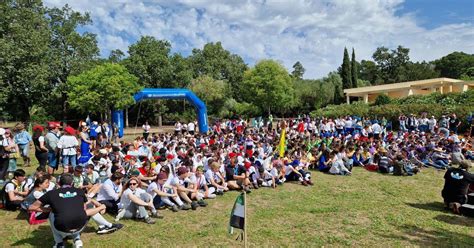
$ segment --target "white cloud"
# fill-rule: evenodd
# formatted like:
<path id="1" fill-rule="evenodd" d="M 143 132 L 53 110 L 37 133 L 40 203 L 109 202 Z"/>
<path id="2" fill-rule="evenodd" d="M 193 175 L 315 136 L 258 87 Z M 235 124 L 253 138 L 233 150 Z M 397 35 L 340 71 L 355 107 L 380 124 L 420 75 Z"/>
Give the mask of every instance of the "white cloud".
<path id="1" fill-rule="evenodd" d="M 82 12 L 89 11 L 95 24 L 87 30 L 96 33 L 103 56 L 107 56 L 110 50 L 117 48 L 125 50 L 142 35 L 151 35 L 159 39 L 166 39 L 172 42 L 174 50 L 188 53 L 194 48 L 200 48 L 207 42 L 221 41 L 225 48 L 242 56 L 251 64 L 261 59 L 270 58 L 282 61 L 289 70 L 296 61 L 300 61 L 306 68 L 305 78 L 318 78 L 337 68 L 341 64 L 343 47 L 355 47 L 357 59 L 369 59 L 376 48 L 383 45 L 393 48 L 400 44 L 411 49 L 412 60 L 433 60 L 454 51 L 474 52 L 474 24 L 470 22 L 442 26 L 429 30 L 417 25 L 416 12 L 398 17 L 395 13 L 401 6 L 404 0 L 323 0 L 319 1 L 301 0 L 220 1 L 208 0 L 156 1 L 111 0 L 95 1 L 89 0 L 75 1 L 45 0 L 45 5 L 59 7 L 67 3 L 74 9 Z M 180 37 L 179 42 L 174 39 Z"/>

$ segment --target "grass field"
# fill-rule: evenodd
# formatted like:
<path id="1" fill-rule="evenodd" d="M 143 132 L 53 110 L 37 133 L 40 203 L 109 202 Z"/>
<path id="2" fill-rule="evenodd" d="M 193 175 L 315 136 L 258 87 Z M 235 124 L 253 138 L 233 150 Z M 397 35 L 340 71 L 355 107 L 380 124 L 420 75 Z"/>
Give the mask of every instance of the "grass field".
<path id="1" fill-rule="evenodd" d="M 248 240 L 251 247 L 337 247 L 344 246 L 367 247 L 423 247 L 427 246 L 444 247 L 474 247 L 474 219 L 455 215 L 443 210 L 441 194 L 444 171 L 425 169 L 414 177 L 398 177 L 369 172 L 361 168 L 355 168 L 353 176 L 343 177 L 313 172 L 314 186 L 309 187 L 288 183 L 276 189 L 258 189 L 248 195 Z M 238 193 L 230 192 L 209 202 L 209 206 L 195 211 L 183 211 L 176 213 L 166 210 L 162 211 L 165 218 L 152 225 L 129 220 L 120 220 L 126 226 L 121 230 L 112 234 L 101 236 L 94 234 L 97 226 L 91 221 L 81 237 L 86 247 L 205 247 L 213 246 L 228 247 L 244 246 L 240 241 L 235 241 L 238 230 L 231 236 L 226 232 L 231 208 Z M 18 246 L 23 247 L 51 247 L 54 242 L 48 223 L 37 226 L 28 225 L 25 215 L 18 212 L 7 212 L 0 209 L 0 247 Z M 131 140 L 135 136 L 129 128 L 127 132 L 126 140 Z M 30 174 L 34 171 L 35 165 L 25 169 Z M 107 220 L 113 221 L 113 216 L 106 215 Z M 33 165 L 38 164 L 33 157 Z"/>
<path id="2" fill-rule="evenodd" d="M 454 247 L 474 247 L 474 219 L 454 215 L 443 210 L 442 200 L 439 193 L 443 184 L 443 171 L 424 169 L 421 174 L 411 177 L 399 177 L 383 175 L 355 167 L 354 175 L 349 177 L 334 176 L 313 172 L 315 185 L 311 188 L 289 183 L 275 190 L 267 189 L 259 189 L 248 195 L 248 239 L 251 247 L 289 246 L 300 247 L 338 246 L 377 247 L 385 246 L 394 247 L 419 246 Z M 100 236 L 95 234 L 95 223 L 90 223 L 84 232 L 82 238 L 87 247 L 173 247 L 243 246 L 241 242 L 235 241 L 236 235 L 230 236 L 227 232 L 227 224 L 233 203 L 238 192 L 231 192 L 210 202 L 209 206 L 198 210 L 174 213 L 168 210 L 162 211 L 165 217 L 153 225 L 127 220 L 120 221 L 126 226 L 121 230 L 110 235 Z M 29 246 L 44 247 L 51 246 L 53 241 L 48 224 L 29 226 L 23 214 L 0 211 L 1 229 L 0 227 L 1 246 Z M 112 221 L 112 216 L 105 217 Z"/>

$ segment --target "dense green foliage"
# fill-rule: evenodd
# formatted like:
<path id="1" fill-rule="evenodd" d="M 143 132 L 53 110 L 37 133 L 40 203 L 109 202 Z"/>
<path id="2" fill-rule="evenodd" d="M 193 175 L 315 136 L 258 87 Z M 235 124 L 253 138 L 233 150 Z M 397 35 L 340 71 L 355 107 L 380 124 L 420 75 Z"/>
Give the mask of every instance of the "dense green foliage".
<path id="1" fill-rule="evenodd" d="M 129 73 L 124 66 L 118 64 L 106 63 L 84 72 L 76 76 L 69 77 L 67 83 L 69 102 L 72 107 L 85 114 L 90 113 L 96 114 L 101 113 L 107 113 L 113 109 L 123 109 L 135 103 L 133 94 L 140 90 L 140 86 L 137 84 L 138 79 Z"/>
<path id="2" fill-rule="evenodd" d="M 298 60 L 290 72 L 276 61 L 264 60 L 252 67 L 248 66 L 240 56 L 225 49 L 221 42 L 210 42 L 199 48 L 194 48 L 188 57 L 172 51 L 172 43 L 149 36 L 144 36 L 129 46 L 127 51 L 112 50 L 107 58 L 100 58 L 95 34 L 78 31 L 93 22 L 89 14 L 76 12 L 67 5 L 61 8 L 46 8 L 40 0 L 25 1 L 19 0 L 6 0 L 0 2 L 0 84 L 0 119 L 12 120 L 35 121 L 50 119 L 75 121 L 83 118 L 84 113 L 91 111 L 84 103 L 77 103 L 82 98 L 65 82 L 77 80 L 76 76 L 89 73 L 99 65 L 110 63 L 123 65 L 129 73 L 137 78 L 139 87 L 177 88 L 190 88 L 207 103 L 210 116 L 219 117 L 237 115 L 266 115 L 271 113 L 277 116 L 307 113 L 331 104 L 339 104 L 345 102 L 342 89 L 389 83 L 432 78 L 440 76 L 472 80 L 474 76 L 474 55 L 458 52 L 447 55 L 433 62 L 410 62 L 409 49 L 401 46 L 393 50 L 385 47 L 378 47 L 372 56 L 373 60 L 356 61 L 354 48 L 351 60 L 345 48 L 342 66 L 322 79 L 304 79 L 305 68 Z M 160 116 L 174 119 L 194 119 L 193 108 L 183 101 L 173 100 L 143 101 L 129 107 L 128 114 L 133 123 L 148 120 L 155 124 Z M 104 115 L 111 105 L 92 111 L 92 118 Z"/>

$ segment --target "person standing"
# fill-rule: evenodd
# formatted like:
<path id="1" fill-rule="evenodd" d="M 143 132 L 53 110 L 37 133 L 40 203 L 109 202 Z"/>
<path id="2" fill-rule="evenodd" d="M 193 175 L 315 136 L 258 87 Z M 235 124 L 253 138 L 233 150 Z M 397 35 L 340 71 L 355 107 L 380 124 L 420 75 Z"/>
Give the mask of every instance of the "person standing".
<path id="1" fill-rule="evenodd" d="M 50 224 L 55 243 L 55 247 L 65 247 L 63 240 L 67 237 L 72 237 L 75 247 L 83 247 L 83 244 L 80 238 L 80 235 L 88 221 L 88 217 L 105 211 L 105 205 L 101 204 L 94 208 L 88 208 L 87 205 L 88 200 L 85 194 L 84 190 L 72 187 L 73 183 L 73 177 L 70 173 L 65 173 L 60 176 L 59 183 L 61 187 L 46 193 L 33 203 L 28 210 L 38 212 L 51 212 L 49 216 Z M 44 206 L 49 205 L 49 207 Z"/>
<path id="2" fill-rule="evenodd" d="M 9 177 L 11 178 L 16 170 L 17 170 L 17 160 L 20 156 L 19 152 L 19 148 L 17 144 L 15 143 L 10 129 L 5 129 L 4 139 L 6 143 L 5 144 L 6 146 L 2 147 L 5 149 L 7 158 L 8 158 L 8 168 L 7 172 Z M 0 177 L 0 181 L 1 180 L 5 179 Z"/>
<path id="3" fill-rule="evenodd" d="M 190 135 L 194 135 L 195 131 L 195 123 L 192 121 L 188 123 L 187 128 L 188 132 Z"/>
<path id="4" fill-rule="evenodd" d="M 92 156 L 91 151 L 90 153 L 92 141 L 90 140 L 87 126 L 81 126 L 82 129 L 80 133 L 81 143 L 80 147 L 81 155 L 79 158 L 79 164 L 85 164 L 89 161 Z"/>
<path id="5" fill-rule="evenodd" d="M 70 166 L 75 167 L 77 163 L 77 148 L 79 144 L 78 140 L 75 136 L 76 132 L 76 130 L 69 126 L 65 128 L 65 132 L 63 136 L 61 136 L 57 144 L 57 147 L 62 150 L 62 164 L 64 168 L 64 172 L 68 172 Z"/>
<path id="6" fill-rule="evenodd" d="M 23 158 L 25 167 L 29 167 L 30 165 L 31 160 L 29 156 L 29 149 L 32 141 L 32 137 L 31 136 L 25 129 L 25 125 L 23 123 L 19 123 L 15 125 L 16 133 L 14 137 L 15 142 L 18 146 L 20 150 L 20 154 Z"/>
<path id="7" fill-rule="evenodd" d="M 143 137 L 146 142 L 148 139 L 148 135 L 149 137 L 151 127 L 150 126 L 148 123 L 148 121 L 146 121 L 143 125 L 142 127 L 143 131 Z"/>
<path id="8" fill-rule="evenodd" d="M 33 141 L 35 149 L 35 156 L 39 163 L 39 167 L 46 168 L 46 166 L 48 159 L 48 150 L 45 146 L 45 137 L 43 136 L 44 128 L 41 126 L 37 125 L 33 127 Z"/>
<path id="9" fill-rule="evenodd" d="M 58 168 L 58 164 L 59 156 L 57 145 L 59 141 L 60 135 L 60 124 L 56 122 L 49 122 L 48 125 L 49 132 L 46 134 L 45 139 L 45 145 L 48 150 L 48 174 L 52 175 L 54 171 Z"/>
<path id="10" fill-rule="evenodd" d="M 455 113 L 454 112 L 451 116 L 451 118 L 449 120 L 449 130 L 455 132 L 453 133 L 457 134 L 458 128 L 459 127 L 461 123 L 459 119 L 457 117 Z"/>

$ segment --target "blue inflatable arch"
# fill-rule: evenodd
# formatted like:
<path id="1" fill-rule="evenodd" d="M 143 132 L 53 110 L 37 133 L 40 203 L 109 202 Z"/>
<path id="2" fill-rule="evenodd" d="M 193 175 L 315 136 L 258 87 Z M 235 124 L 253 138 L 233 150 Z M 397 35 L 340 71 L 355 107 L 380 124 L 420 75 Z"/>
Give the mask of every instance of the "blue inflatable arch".
<path id="1" fill-rule="evenodd" d="M 185 89 L 160 89 L 146 88 L 141 91 L 135 94 L 134 98 L 137 103 L 143 100 L 150 99 L 185 99 L 189 101 L 195 108 L 197 113 L 198 123 L 200 133 L 207 133 L 208 129 L 207 112 L 206 106 L 203 101 L 196 96 L 192 91 Z M 123 137 L 124 121 L 124 115 L 123 110 L 115 110 L 112 114 L 112 118 L 113 122 L 118 128 L 118 135 L 121 139 Z"/>

